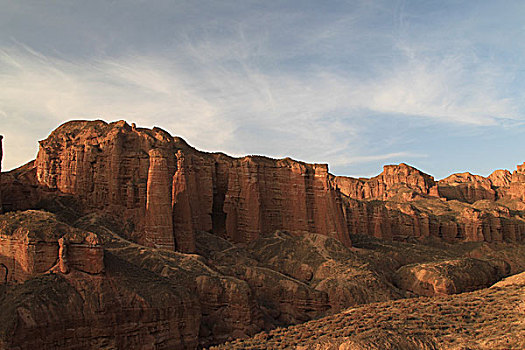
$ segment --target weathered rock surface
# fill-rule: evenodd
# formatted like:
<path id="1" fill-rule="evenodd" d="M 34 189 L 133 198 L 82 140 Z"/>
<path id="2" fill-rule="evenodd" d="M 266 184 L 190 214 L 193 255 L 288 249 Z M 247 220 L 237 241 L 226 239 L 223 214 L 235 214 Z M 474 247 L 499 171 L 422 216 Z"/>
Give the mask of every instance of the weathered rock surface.
<path id="1" fill-rule="evenodd" d="M 58 221 L 53 214 L 39 211 L 27 211 L 25 212 L 8 213 L 0 216 L 0 263 L 6 267 L 7 282 L 21 282 L 49 271 L 56 268 L 65 273 L 72 269 L 98 275 L 104 271 L 104 253 L 99 237 L 92 233 L 76 229 Z"/>
<path id="2" fill-rule="evenodd" d="M 236 159 L 220 154 L 210 154 L 196 151 L 179 138 L 175 138 L 157 127 L 151 130 L 133 127 L 122 121 L 109 124 L 101 121 L 85 122 L 67 122 L 57 129 L 45 140 L 40 142 L 40 148 L 35 164 L 37 181 L 40 186 L 80 197 L 88 206 L 120 215 L 129 221 L 129 226 L 133 228 L 130 235 L 140 242 L 149 246 L 174 249 L 185 252 L 194 252 L 195 231 L 214 232 L 235 242 L 247 242 L 256 238 L 261 233 L 268 233 L 280 229 L 296 232 L 314 232 L 337 238 L 349 246 L 351 245 L 337 192 L 330 182 L 331 177 L 326 165 L 308 164 L 287 159 L 277 160 L 255 156 Z"/>
<path id="3" fill-rule="evenodd" d="M 201 318 L 199 301 L 187 287 L 174 285 L 171 281 L 135 266 L 105 251 L 100 236 L 92 232 L 67 225 L 49 212 L 31 210 L 22 212 L 11 212 L 0 216 L 0 270 L 4 275 L 0 284 L 0 349 L 32 349 L 125 348 L 164 347 L 179 349 L 194 349 L 197 345 Z"/>
<path id="4" fill-rule="evenodd" d="M 0 214 L 4 213 L 3 212 L 2 197 L 2 174 L 1 169 L 3 154 L 3 142 L 2 144 L 3 137 L 4 136 L 0 135 Z"/>
<path id="5" fill-rule="evenodd" d="M 299 325 L 260 333 L 251 338 L 228 343 L 211 349 L 305 349 L 311 350 L 354 349 L 415 349 L 420 350 L 441 349 L 446 350 L 469 349 L 525 349 L 525 325 L 523 321 L 525 316 L 524 297 L 525 285 L 511 285 L 485 289 L 473 292 L 445 296 L 437 298 L 420 297 L 372 304 L 351 308 L 340 313 Z"/>
<path id="6" fill-rule="evenodd" d="M 58 349 L 101 348 L 114 349 L 118 348 L 135 349 L 152 348 L 195 349 L 198 342 L 198 327 L 200 320 L 199 308 L 195 297 L 185 289 L 172 284 L 167 280 L 142 270 L 108 254 L 106 258 L 106 272 L 102 275 L 91 275 L 76 271 L 65 274 L 50 274 L 32 278 L 21 284 L 7 287 L 0 286 L 0 304 L 2 308 L 0 315 L 0 348 L 5 349 Z"/>
<path id="7" fill-rule="evenodd" d="M 403 188 L 411 189 L 417 193 L 428 194 L 430 190 L 435 184 L 434 178 L 406 164 L 402 163 L 398 165 L 385 165 L 383 171 L 380 175 L 370 179 L 363 178 L 357 179 L 343 176 L 335 178 L 335 182 L 342 193 L 350 198 L 361 200 L 366 199 L 375 199 L 384 200 L 389 198 L 394 195 L 396 190 Z"/>
<path id="8" fill-rule="evenodd" d="M 308 321 L 350 307 L 411 296 L 456 293 L 489 286 L 499 278 L 525 270 L 525 163 L 512 172 L 496 171 L 487 178 L 467 173 L 455 174 L 440 181 L 406 164 L 385 166 L 381 174 L 369 180 L 330 175 L 325 164 L 308 164 L 287 158 L 278 160 L 260 156 L 233 158 L 220 153 L 202 153 L 159 128 L 145 129 L 121 121 L 115 123 L 76 121 L 64 124 L 43 140 L 36 160 L 0 176 L 0 200 L 7 214 L 0 216 L 0 309 L 7 305 L 5 328 L 0 328 L 0 348 L 73 348 L 77 347 L 142 348 L 147 345 L 160 348 L 191 349 L 251 336 L 258 332 Z M 379 335 L 375 344 L 387 337 L 392 346 L 433 345 L 430 337 L 403 333 L 397 328 L 388 336 Z M 337 346 L 370 346 L 365 338 L 337 339 Z"/>
<path id="9" fill-rule="evenodd" d="M 421 296 L 425 296 L 446 295 L 467 292 L 489 287 L 505 275 L 505 271 L 499 271 L 498 267 L 487 261 L 469 258 L 458 259 L 402 266 L 396 273 L 395 278 L 396 285 L 405 290 L 407 290 Z"/>
<path id="10" fill-rule="evenodd" d="M 158 128 L 148 129 L 138 128 L 123 121 L 108 124 L 102 121 L 73 121 L 58 127 L 47 139 L 40 142 L 40 150 L 35 162 L 4 175 L 4 189 L 10 189 L 3 199 L 7 210 L 31 208 L 57 190 L 81 199 L 86 210 L 101 210 L 121 217 L 125 223 L 127 237 L 147 246 L 195 252 L 195 232 L 207 231 L 237 243 L 251 242 L 260 235 L 280 230 L 296 233 L 319 233 L 339 240 L 350 248 L 349 234 L 363 233 L 387 239 L 403 240 L 436 237 L 452 242 L 463 241 L 525 241 L 525 166 L 519 166 L 515 172 L 497 171 L 486 178 L 468 173 L 454 174 L 440 181 L 406 164 L 384 166 L 382 174 L 370 179 L 331 176 L 326 165 L 303 163 L 286 158 L 278 160 L 257 156 L 232 158 L 220 153 L 204 153 L 191 148 L 182 140 Z"/>
<path id="11" fill-rule="evenodd" d="M 367 262 L 367 261 L 335 239 L 316 234 L 307 234 L 295 236 L 282 232 L 277 232 L 272 235 L 268 235 L 252 242 L 248 247 L 252 257 L 263 264 L 269 267 L 306 284 L 318 291 L 322 291 L 327 294 L 331 311 L 335 312 L 348 307 L 373 302 L 396 299 L 401 297 L 401 293 L 382 275 L 378 274 Z"/>
<path id="12" fill-rule="evenodd" d="M 491 286 L 491 288 L 501 288 L 503 287 L 515 285 L 520 286 L 525 286 L 525 272 L 523 272 L 508 277 L 498 282 Z M 522 303 L 522 308 L 525 313 L 525 297 Z"/>
<path id="13" fill-rule="evenodd" d="M 499 242 L 503 241 L 520 242 L 525 241 L 525 214 L 521 191 L 525 184 L 517 171 L 510 177 L 508 172 L 497 171 L 487 178 L 466 173 L 452 175 L 445 179 L 437 182 L 431 177 L 405 164 L 397 166 L 387 166 L 381 175 L 371 179 L 356 179 L 344 177 L 335 177 L 335 182 L 343 196 L 343 204 L 349 234 L 368 234 L 379 238 L 403 240 L 412 238 L 423 239 L 430 236 L 452 242 L 463 241 L 476 241 Z"/>

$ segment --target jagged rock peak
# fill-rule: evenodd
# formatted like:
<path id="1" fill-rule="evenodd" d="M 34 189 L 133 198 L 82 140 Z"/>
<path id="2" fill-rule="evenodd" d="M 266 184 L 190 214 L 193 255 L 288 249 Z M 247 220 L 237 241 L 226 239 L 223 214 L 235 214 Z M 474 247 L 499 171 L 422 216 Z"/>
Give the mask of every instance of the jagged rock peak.
<path id="1" fill-rule="evenodd" d="M 383 171 L 380 175 L 405 175 L 403 176 L 415 175 L 422 176 L 426 178 L 434 180 L 433 176 L 429 175 L 414 167 L 405 163 L 401 163 L 399 164 L 387 165 L 383 166 Z"/>
<path id="2" fill-rule="evenodd" d="M 159 142 L 165 142 L 170 143 L 174 142 L 179 143 L 182 139 L 173 137 L 170 133 L 158 127 L 153 127 L 152 129 L 144 128 L 137 128 L 135 124 L 129 125 L 125 120 L 121 120 L 109 123 L 102 120 L 73 120 L 63 124 L 53 131 L 51 133 L 48 138 L 39 143 L 44 146 L 53 142 L 62 141 L 66 141 L 89 142 L 91 140 L 102 137 L 115 137 L 119 134 L 126 134 L 135 133 L 144 137 L 153 139 Z"/>

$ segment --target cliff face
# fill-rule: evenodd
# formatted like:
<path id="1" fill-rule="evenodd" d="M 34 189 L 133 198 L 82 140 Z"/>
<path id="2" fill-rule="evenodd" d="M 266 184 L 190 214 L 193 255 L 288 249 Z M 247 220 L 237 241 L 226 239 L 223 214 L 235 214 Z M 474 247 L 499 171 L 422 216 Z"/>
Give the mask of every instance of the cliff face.
<path id="1" fill-rule="evenodd" d="M 23 201 L 35 203 L 43 197 L 42 191 L 58 190 L 81 199 L 88 210 L 100 210 L 120 216 L 126 223 L 128 237 L 142 244 L 186 252 L 195 252 L 195 232 L 201 231 L 211 232 L 234 242 L 246 243 L 256 239 L 260 234 L 283 230 L 297 234 L 318 233 L 338 239 L 347 246 L 351 245 L 349 234 L 360 233 L 391 239 L 419 238 L 433 236 L 450 241 L 498 241 L 502 240 L 523 241 L 525 226 L 522 213 L 525 207 L 525 163 L 512 173 L 502 170 L 496 171 L 487 178 L 469 173 L 454 174 L 440 181 L 406 164 L 385 166 L 382 173 L 370 179 L 332 176 L 324 164 L 309 164 L 288 159 L 277 160 L 258 156 L 232 158 L 220 153 L 204 153 L 191 148 L 182 140 L 158 128 L 149 129 L 137 128 L 122 121 L 108 124 L 102 121 L 76 121 L 64 124 L 42 141 L 36 161 L 15 173 L 4 174 L 4 188 L 10 189 L 10 209 L 23 209 Z"/>
<path id="2" fill-rule="evenodd" d="M 104 252 L 99 238 L 95 234 L 75 229 L 56 220 L 53 214 L 37 211 L 27 211 L 23 212 L 8 213 L 0 217 L 0 262 L 5 268 L 5 281 L 18 283 L 50 271 L 59 271 L 66 274 L 72 270 L 86 272 L 90 274 L 101 274 L 104 270 Z"/>
<path id="3" fill-rule="evenodd" d="M 219 154 L 198 152 L 183 141 L 157 128 L 150 130 L 130 126 L 123 121 L 109 124 L 101 121 L 87 122 L 68 122 L 54 131 L 47 139 L 40 142 L 40 148 L 35 164 L 37 181 L 40 186 L 77 196 L 89 207 L 120 215 L 128 221 L 132 238 L 148 246 L 175 249 L 185 252 L 193 252 L 195 248 L 195 232 L 199 230 L 212 232 L 236 242 L 247 242 L 257 238 L 260 233 L 286 230 L 297 233 L 311 232 L 336 237 L 349 246 L 351 245 L 344 219 L 340 196 L 332 182 L 326 165 L 308 164 L 288 159 L 278 160 L 254 156 L 238 159 Z"/>
<path id="4" fill-rule="evenodd" d="M 360 200 L 371 199 L 385 200 L 395 195 L 396 191 L 402 188 L 409 189 L 422 194 L 428 194 L 430 190 L 435 184 L 434 178 L 406 164 L 402 163 L 398 165 L 388 165 L 384 166 L 383 172 L 379 175 L 370 179 L 356 179 L 348 177 L 339 176 L 335 178 L 335 182 L 342 193 L 351 198 Z"/>
<path id="5" fill-rule="evenodd" d="M 370 179 L 358 179 L 346 177 L 335 177 L 334 181 L 338 190 L 342 193 L 348 232 L 354 234 L 368 234 L 380 238 L 405 240 L 411 238 L 437 237 L 449 242 L 464 241 L 503 241 L 520 242 L 525 240 L 525 206 L 523 202 L 525 192 L 525 167 L 521 166 L 513 173 L 503 170 L 497 170 L 487 178 L 469 173 L 454 174 L 437 182 L 430 176 L 405 164 L 385 166 L 381 174 Z"/>

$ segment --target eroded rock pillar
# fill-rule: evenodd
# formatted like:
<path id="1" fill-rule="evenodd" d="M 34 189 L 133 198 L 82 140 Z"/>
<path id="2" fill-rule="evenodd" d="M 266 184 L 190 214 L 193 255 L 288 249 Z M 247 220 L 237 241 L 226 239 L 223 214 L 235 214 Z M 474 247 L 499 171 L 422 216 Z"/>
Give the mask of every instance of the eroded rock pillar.
<path id="1" fill-rule="evenodd" d="M 149 153 L 149 165 L 147 185 L 146 215 L 145 220 L 145 243 L 152 247 L 175 250 L 173 227 L 171 189 L 172 181 L 172 172 L 169 166 L 169 157 L 166 152 L 158 149 L 152 149 Z"/>

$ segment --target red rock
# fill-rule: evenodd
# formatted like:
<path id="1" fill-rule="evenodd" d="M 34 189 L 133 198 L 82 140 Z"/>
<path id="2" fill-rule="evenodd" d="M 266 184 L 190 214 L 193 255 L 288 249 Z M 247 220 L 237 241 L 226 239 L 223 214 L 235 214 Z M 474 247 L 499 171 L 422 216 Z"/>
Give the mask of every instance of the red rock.
<path id="1" fill-rule="evenodd" d="M 67 274 L 50 274 L 31 279 L 21 284 L 11 286 L 2 299 L 0 343 L 5 349 L 90 349 L 94 348 L 131 349 L 165 348 L 170 349 L 196 349 L 198 344 L 198 335 L 200 319 L 200 310 L 196 297 L 183 287 L 172 284 L 165 280 L 109 255 L 108 269 L 104 275 L 90 275 L 73 270 Z"/>
<path id="2" fill-rule="evenodd" d="M 332 183 L 326 165 L 308 164 L 287 159 L 277 160 L 261 157 L 230 158 L 221 154 L 210 154 L 196 151 L 179 138 L 175 138 L 157 127 L 151 130 L 131 127 L 123 121 L 109 124 L 100 121 L 90 122 L 67 122 L 53 132 L 48 139 L 41 141 L 36 163 L 36 177 L 41 186 L 77 196 L 89 206 L 119 215 L 133 223 L 134 232 L 130 235 L 143 244 L 187 252 L 194 252 L 194 233 L 199 230 L 213 232 L 237 242 L 246 242 L 257 238 L 258 234 L 283 229 L 295 232 L 315 232 L 335 237 L 350 246 L 339 195 Z"/>
<path id="3" fill-rule="evenodd" d="M 419 193 L 428 194 L 430 190 L 435 184 L 434 178 L 406 164 L 402 163 L 398 165 L 388 165 L 384 166 L 383 171 L 380 175 L 370 179 L 361 178 L 357 179 L 341 176 L 335 177 L 335 181 L 340 191 L 347 196 L 354 199 L 386 199 L 393 196 L 396 190 L 402 187 L 414 190 Z"/>
<path id="4" fill-rule="evenodd" d="M 488 199 L 492 201 L 496 199 L 496 193 L 492 186 L 492 182 L 490 179 L 477 175 L 473 175 L 467 172 L 465 173 L 460 173 L 451 175 L 444 179 L 439 181 L 438 186 L 438 195 L 449 200 L 455 199 L 464 202 L 473 203 L 479 200 Z"/>
<path id="5" fill-rule="evenodd" d="M 174 168 L 173 159 L 168 152 L 160 149 L 151 149 L 148 154 L 149 156 L 149 166 L 147 184 L 147 191 L 144 240 L 146 245 L 158 248 L 175 249 L 173 230 L 173 219 L 172 196 L 171 190 L 172 182 L 170 180 L 173 176 Z"/>
<path id="6" fill-rule="evenodd" d="M 388 239 L 424 238 L 431 235 L 450 241 L 475 240 L 499 241 L 504 240 L 523 241 L 525 233 L 524 221 L 509 214 L 495 214 L 493 208 L 476 208 L 475 203 L 488 201 L 498 207 L 495 200 L 503 198 L 513 199 L 513 211 L 525 206 L 525 166 L 519 166 L 516 172 L 496 171 L 487 178 L 466 173 L 452 175 L 440 181 L 406 164 L 384 166 L 382 174 L 370 179 L 358 179 L 330 175 L 326 165 L 298 162 L 288 158 L 279 160 L 256 156 L 232 158 L 220 153 L 204 153 L 191 148 L 182 140 L 158 128 L 146 129 L 130 126 L 122 121 L 113 123 L 76 121 L 62 125 L 40 144 L 40 150 L 34 166 L 28 165 L 22 170 L 4 175 L 4 188 L 9 188 L 10 198 L 3 198 L 5 207 L 9 210 L 25 208 L 57 190 L 80 199 L 87 210 L 100 210 L 121 217 L 126 223 L 128 237 L 142 244 L 188 252 L 195 252 L 195 233 L 199 231 L 211 232 L 235 242 L 244 243 L 257 238 L 260 234 L 283 230 L 298 234 L 309 232 L 335 237 L 350 247 L 349 233 L 365 233 Z M 472 204 L 472 211 L 463 211 Z"/>
<path id="7" fill-rule="evenodd" d="M 398 270 L 395 275 L 396 285 L 403 289 L 408 290 L 420 296 L 425 296 L 446 295 L 467 292 L 489 287 L 502 277 L 497 267 L 486 261 L 469 258 L 467 258 L 437 262 L 406 265 Z"/>
<path id="8" fill-rule="evenodd" d="M 0 216 L 0 262 L 8 268 L 8 281 L 15 282 L 22 282 L 32 277 L 51 271 L 58 262 L 58 270 L 67 274 L 72 269 L 98 275 L 104 271 L 104 253 L 101 243 L 95 234 L 79 230 L 57 221 L 53 214 L 39 211 L 27 211 L 23 212 L 9 213 Z"/>
<path id="9" fill-rule="evenodd" d="M 491 174 L 490 174 L 488 178 L 491 182 L 493 186 L 498 187 L 507 187 L 510 185 L 512 176 L 509 170 L 503 170 L 499 169 L 501 170 L 496 170 Z"/>
<path id="10" fill-rule="evenodd" d="M 269 233 L 279 230 L 285 230 L 299 234 L 307 232 L 318 233 L 337 238 L 349 246 L 351 245 L 337 192 L 332 185 L 326 165 L 301 163 L 290 159 L 276 160 L 263 157 L 246 157 L 233 162 L 229 172 L 228 181 L 228 187 L 225 198 L 224 209 L 226 216 L 226 235 L 235 242 L 246 242 L 257 238 L 260 233 Z"/>

